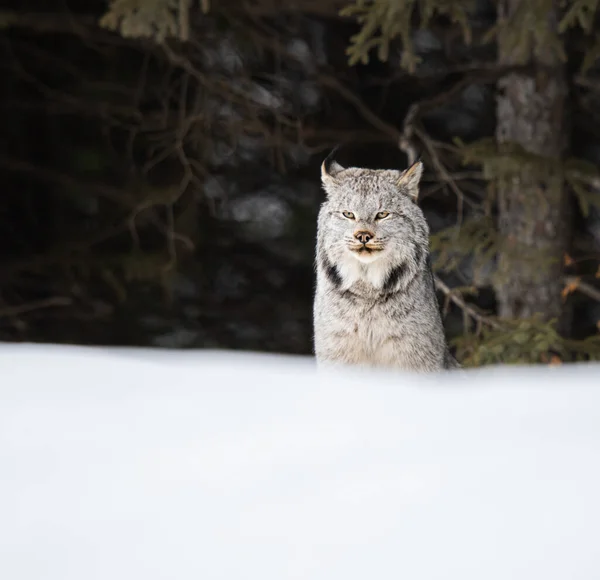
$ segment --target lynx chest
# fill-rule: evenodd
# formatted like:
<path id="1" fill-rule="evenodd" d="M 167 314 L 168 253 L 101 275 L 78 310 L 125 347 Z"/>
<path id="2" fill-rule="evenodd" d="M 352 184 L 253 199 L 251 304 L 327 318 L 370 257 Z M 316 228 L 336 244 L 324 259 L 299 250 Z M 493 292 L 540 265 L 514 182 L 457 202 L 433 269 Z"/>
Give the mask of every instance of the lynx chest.
<path id="1" fill-rule="evenodd" d="M 404 345 L 409 348 L 407 343 L 410 339 L 407 329 L 406 318 L 399 306 L 384 299 L 375 301 L 363 300 L 350 296 L 337 303 L 329 320 L 329 328 L 324 331 L 325 342 L 334 345 L 338 355 L 351 363 L 375 365 L 383 364 L 388 365 L 397 363 Z"/>

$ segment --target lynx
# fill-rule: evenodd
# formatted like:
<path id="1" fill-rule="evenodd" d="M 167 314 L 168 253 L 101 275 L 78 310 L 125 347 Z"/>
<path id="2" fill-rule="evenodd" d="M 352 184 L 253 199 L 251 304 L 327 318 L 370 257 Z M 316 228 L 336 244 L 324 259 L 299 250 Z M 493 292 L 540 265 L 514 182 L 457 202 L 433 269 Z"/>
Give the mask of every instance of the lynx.
<path id="1" fill-rule="evenodd" d="M 314 307 L 314 346 L 318 364 L 344 364 L 396 368 L 408 371 L 425 372 L 458 367 L 447 346 L 429 259 L 429 229 L 424 215 L 417 202 L 423 166 L 420 160 L 404 171 L 343 167 L 332 159 L 333 151 L 321 166 L 322 183 L 327 196 L 319 212 L 316 257 L 317 283 Z"/>

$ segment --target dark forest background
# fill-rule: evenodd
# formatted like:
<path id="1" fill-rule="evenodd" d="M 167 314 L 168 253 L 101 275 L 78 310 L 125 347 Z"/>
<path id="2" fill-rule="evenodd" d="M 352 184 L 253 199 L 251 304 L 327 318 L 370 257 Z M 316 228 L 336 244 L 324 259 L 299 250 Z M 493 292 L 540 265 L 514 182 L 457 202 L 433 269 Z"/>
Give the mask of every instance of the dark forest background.
<path id="1" fill-rule="evenodd" d="M 335 145 L 342 144 L 338 158 L 342 164 L 401 169 L 420 155 L 426 166 L 420 201 L 432 230 L 433 265 L 447 332 L 458 358 L 466 365 L 521 362 L 550 364 L 600 358 L 600 23 L 597 0 L 372 0 L 38 0 L 25 0 L 0 10 L 0 144 L 0 340 L 187 348 L 221 348 L 304 354 L 311 353 L 315 226 L 320 201 L 320 162 Z"/>

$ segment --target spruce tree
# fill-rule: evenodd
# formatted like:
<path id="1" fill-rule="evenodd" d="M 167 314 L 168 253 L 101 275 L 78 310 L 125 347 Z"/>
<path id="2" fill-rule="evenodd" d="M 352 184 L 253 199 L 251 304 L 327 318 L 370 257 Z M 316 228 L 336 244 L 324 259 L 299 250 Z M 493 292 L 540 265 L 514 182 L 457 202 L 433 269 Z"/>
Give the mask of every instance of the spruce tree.
<path id="1" fill-rule="evenodd" d="M 499 80 L 497 86 L 497 102 L 496 139 L 499 156 L 506 149 L 527 153 L 512 163 L 512 157 L 496 178 L 499 244 L 498 253 L 498 268 L 495 285 L 499 316 L 511 318 L 530 318 L 537 314 L 543 321 L 558 320 L 563 316 L 562 286 L 563 258 L 566 253 L 570 226 L 570 214 L 563 167 L 570 140 L 569 130 L 568 89 L 566 76 L 564 43 L 558 32 L 560 13 L 560 1 L 502 0 L 498 2 L 498 26 L 497 43 L 499 64 L 508 66 L 523 65 L 522 72 L 511 72 Z"/>
<path id="2" fill-rule="evenodd" d="M 361 29 L 351 40 L 348 52 L 351 63 L 367 63 L 373 54 L 385 61 L 393 43 L 401 43 L 403 69 L 418 76 L 420 62 L 413 45 L 414 31 L 440 19 L 453 22 L 466 49 L 477 33 L 480 44 L 488 43 L 496 49 L 496 63 L 485 63 L 496 77 L 495 136 L 470 143 L 459 143 L 455 153 L 465 164 L 481 166 L 488 184 L 486 196 L 464 221 L 433 236 L 432 243 L 438 259 L 433 265 L 441 272 L 456 270 L 462 258 L 473 255 L 476 269 L 487 265 L 492 274 L 483 284 L 491 283 L 496 295 L 496 313 L 482 313 L 457 289 L 453 290 L 439 280 L 438 287 L 465 312 L 465 334 L 454 341 L 467 364 L 514 362 L 546 362 L 600 357 L 600 340 L 597 334 L 582 340 L 573 340 L 565 297 L 579 288 L 592 298 L 598 295 L 593 285 L 585 284 L 580 277 L 566 276 L 564 266 L 570 263 L 570 238 L 574 205 L 578 202 L 584 215 L 592 202 L 598 204 L 599 173 L 595 167 L 571 156 L 570 120 L 573 113 L 568 89 L 575 66 L 566 66 L 581 59 L 584 73 L 593 66 L 600 52 L 593 40 L 598 4 L 598 0 L 497 0 L 488 4 L 496 10 L 497 20 L 485 31 L 478 30 L 477 12 L 485 2 L 467 2 L 456 0 L 411 0 L 403 3 L 392 0 L 354 0 L 341 13 L 355 18 Z M 431 140 L 415 120 L 418 103 L 407 115 L 403 135 L 415 143 L 402 146 L 409 156 L 417 147 L 424 151 L 440 182 L 451 180 Z M 570 64 L 567 40 L 572 28 L 586 46 L 582 59 L 575 53 Z M 470 290 L 476 292 L 479 281 L 473 278 Z"/>

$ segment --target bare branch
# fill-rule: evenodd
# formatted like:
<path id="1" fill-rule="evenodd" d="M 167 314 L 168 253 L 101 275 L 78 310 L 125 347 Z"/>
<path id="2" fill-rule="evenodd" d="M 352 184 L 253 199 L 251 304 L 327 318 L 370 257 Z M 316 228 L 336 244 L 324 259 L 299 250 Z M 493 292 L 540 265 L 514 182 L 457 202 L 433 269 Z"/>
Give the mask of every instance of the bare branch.
<path id="1" fill-rule="evenodd" d="M 120 205 L 130 207 L 132 202 L 127 192 L 107 185 L 100 184 L 93 182 L 83 182 L 67 174 L 63 173 L 14 158 L 0 156 L 0 165 L 13 172 L 26 174 L 35 178 L 50 181 L 64 186 L 77 188 L 91 192 L 110 200 Z"/>
<path id="2" fill-rule="evenodd" d="M 566 285 L 573 285 L 575 289 L 589 297 L 599 302 L 600 302 L 600 290 L 588 283 L 581 281 L 578 277 L 574 276 L 567 276 L 562 279 Z"/>
<path id="3" fill-rule="evenodd" d="M 441 291 L 446 297 L 449 300 L 459 307 L 462 311 L 481 324 L 485 324 L 499 329 L 500 325 L 497 322 L 483 313 L 478 309 L 465 301 L 460 294 L 453 290 L 438 277 L 434 275 L 434 281 L 437 289 Z"/>
<path id="4" fill-rule="evenodd" d="M 30 312 L 41 309 L 53 307 L 70 306 L 72 303 L 72 298 L 57 296 L 28 303 L 17 306 L 13 306 L 0 308 L 0 318 L 4 318 L 18 316 Z"/>
<path id="5" fill-rule="evenodd" d="M 75 33 L 83 27 L 94 27 L 99 29 L 97 16 L 87 15 L 75 15 L 69 12 L 59 13 L 53 12 L 47 13 L 25 12 L 2 10 L 0 13 L 0 29 L 19 28 L 38 33 Z"/>
<path id="6" fill-rule="evenodd" d="M 338 80 L 332 76 L 324 75 L 319 75 L 318 80 L 322 85 L 333 89 L 348 102 L 352 104 L 360 115 L 376 129 L 389 136 L 393 142 L 398 143 L 402 136 L 401 132 L 394 126 L 384 121 L 369 109 L 356 94 L 345 86 Z"/>

